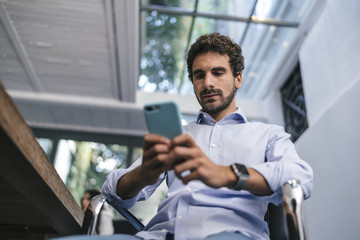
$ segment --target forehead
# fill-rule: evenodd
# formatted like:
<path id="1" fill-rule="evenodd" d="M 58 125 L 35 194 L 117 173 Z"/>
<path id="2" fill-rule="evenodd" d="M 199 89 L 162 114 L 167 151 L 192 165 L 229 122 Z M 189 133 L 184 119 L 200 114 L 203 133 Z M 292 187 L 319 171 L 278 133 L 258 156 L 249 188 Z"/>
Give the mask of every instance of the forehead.
<path id="1" fill-rule="evenodd" d="M 84 198 L 90 198 L 91 197 L 90 193 L 85 193 L 84 196 Z"/>
<path id="2" fill-rule="evenodd" d="M 206 52 L 208 53 L 203 53 L 196 56 L 193 62 L 193 72 L 197 70 L 210 70 L 213 68 L 218 67 L 222 67 L 226 69 L 230 69 L 230 65 L 229 61 L 230 59 L 228 55 L 221 55 L 220 53 L 214 52 Z"/>

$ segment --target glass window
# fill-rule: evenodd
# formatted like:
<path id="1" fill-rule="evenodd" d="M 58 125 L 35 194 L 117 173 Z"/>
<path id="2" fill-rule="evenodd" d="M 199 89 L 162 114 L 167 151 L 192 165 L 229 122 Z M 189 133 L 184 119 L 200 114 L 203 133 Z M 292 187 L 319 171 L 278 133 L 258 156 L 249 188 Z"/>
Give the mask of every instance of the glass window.
<path id="1" fill-rule="evenodd" d="M 302 20 L 311 7 L 313 2 L 309 0 L 300 1 L 296 0 L 283 1 L 279 0 L 205 0 L 191 1 L 169 0 L 142 0 L 140 8 L 141 22 L 141 54 L 139 88 L 146 92 L 163 92 L 186 95 L 193 94 L 191 82 L 187 79 L 186 60 L 186 54 L 190 44 L 194 42 L 198 36 L 206 33 L 217 32 L 229 36 L 243 48 L 245 59 L 245 69 L 243 75 L 243 87 L 236 96 L 240 98 L 259 99 L 264 98 L 264 93 L 270 84 L 273 71 L 279 63 L 294 39 Z"/>
<path id="2" fill-rule="evenodd" d="M 58 173 L 76 200 L 80 202 L 82 196 L 86 189 L 95 188 L 100 189 L 108 174 L 113 171 L 119 168 L 123 168 L 127 167 L 126 160 L 128 156 L 128 147 L 115 144 L 106 145 L 101 143 L 93 142 L 66 140 L 63 139 L 59 141 L 57 152 L 55 158 L 54 165 Z"/>
<path id="3" fill-rule="evenodd" d="M 49 158 L 50 158 L 53 148 L 53 141 L 51 139 L 45 138 L 37 138 L 37 140 L 40 145 L 48 157 Z"/>
<path id="4" fill-rule="evenodd" d="M 242 45 L 245 62 L 245 68 L 243 72 L 243 84 L 238 93 L 243 97 L 259 99 L 263 97 L 269 84 L 277 65 L 276 63 L 280 62 L 296 35 L 297 31 L 295 28 L 274 26 L 275 25 L 266 25 L 253 23 L 249 25 L 248 33 Z"/>
<path id="5" fill-rule="evenodd" d="M 54 166 L 61 178 L 72 194 L 79 205 L 85 191 L 89 189 L 97 189 L 101 190 L 101 187 L 109 173 L 120 168 L 126 168 L 140 157 L 143 151 L 142 147 L 132 146 L 127 146 L 116 144 L 106 144 L 98 142 L 88 141 L 79 141 L 68 139 L 60 139 L 58 142 L 54 162 Z M 164 182 L 153 194 L 147 201 L 137 203 L 130 209 L 145 225 L 156 214 L 158 204 L 165 198 L 167 190 L 166 182 Z M 53 146 L 54 139 L 44 138 L 37 138 L 46 153 L 50 156 Z M 115 213 L 114 219 L 121 217 Z"/>
<path id="6" fill-rule="evenodd" d="M 132 163 L 136 161 L 139 157 L 140 158 L 143 152 L 143 151 L 142 147 L 135 147 L 133 151 L 132 158 Z"/>
<path id="7" fill-rule="evenodd" d="M 308 127 L 308 121 L 306 109 L 306 104 L 303 89 L 301 73 L 300 64 L 298 63 L 294 68 L 292 72 L 289 77 L 285 83 L 281 88 L 281 94 L 284 112 L 285 130 L 291 135 L 291 139 L 294 143 Z"/>
<path id="8" fill-rule="evenodd" d="M 224 15 L 238 17 L 243 17 L 247 18 L 251 17 L 252 8 L 253 8 L 256 1 L 254 0 L 199 0 L 198 7 L 198 12 L 210 13 L 220 15 Z"/>
<path id="9" fill-rule="evenodd" d="M 149 5 L 156 5 L 170 7 L 176 7 L 184 9 L 192 10 L 194 8 L 196 0 L 140 0 L 140 4 L 144 7 L 148 6 Z"/>
<path id="10" fill-rule="evenodd" d="M 254 16 L 261 19 L 272 19 L 283 20 L 293 22 L 300 22 L 304 16 L 307 12 L 311 4 L 311 0 L 301 0 L 303 1 L 295 0 L 289 0 L 285 1 L 281 0 L 258 0 L 258 2 L 255 9 Z"/>
<path id="11" fill-rule="evenodd" d="M 184 67 L 184 62 L 187 44 L 188 33 L 191 25 L 191 18 L 176 15 L 162 14 L 155 11 L 141 13 L 143 26 L 141 28 L 142 33 L 141 46 L 141 52 L 140 69 L 141 73 L 138 85 L 140 89 L 146 92 L 154 92 L 159 91 L 163 92 L 178 93 L 178 89 L 181 88 L 182 70 Z"/>

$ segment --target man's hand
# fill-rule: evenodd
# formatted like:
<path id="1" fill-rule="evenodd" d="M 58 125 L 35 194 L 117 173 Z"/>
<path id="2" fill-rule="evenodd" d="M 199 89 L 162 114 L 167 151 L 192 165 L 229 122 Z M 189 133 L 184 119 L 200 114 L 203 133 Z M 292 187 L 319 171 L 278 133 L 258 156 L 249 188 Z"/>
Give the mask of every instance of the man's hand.
<path id="1" fill-rule="evenodd" d="M 126 199 L 136 196 L 143 187 L 154 184 L 158 181 L 159 177 L 166 169 L 165 164 L 168 159 L 168 157 L 170 150 L 170 140 L 162 136 L 153 134 L 148 134 L 144 136 L 143 155 L 142 164 L 138 167 L 131 171 L 127 173 L 118 181 L 117 186 L 117 193 L 121 198 Z"/>
<path id="2" fill-rule="evenodd" d="M 216 164 L 206 156 L 206 155 L 194 141 L 192 137 L 187 134 L 183 134 L 176 137 L 171 141 L 163 136 L 149 134 L 144 136 L 144 149 L 142 165 L 127 173 L 118 181 L 117 188 L 117 193 L 121 198 L 126 199 L 136 196 L 143 187 L 154 184 L 158 181 L 159 177 L 162 173 L 173 169 L 177 177 L 185 184 L 193 180 L 199 180 L 208 186 L 214 188 L 226 187 L 230 188 L 236 183 L 237 178 L 229 166 L 222 166 Z M 257 195 L 267 195 L 272 193 L 267 183 L 261 174 L 251 168 L 247 168 L 250 174 L 249 180 L 244 189 L 249 191 Z"/>
<path id="3" fill-rule="evenodd" d="M 228 166 L 222 166 L 218 165 L 211 161 L 195 142 L 191 136 L 187 134 L 183 134 L 174 138 L 171 142 L 171 146 L 172 148 L 168 157 L 167 163 L 165 163 L 165 168 L 174 170 L 177 177 L 185 184 L 193 180 L 199 180 L 210 187 L 215 188 L 230 186 L 236 181 L 236 177 Z"/>
<path id="4" fill-rule="evenodd" d="M 183 134 L 174 138 L 171 142 L 171 150 L 168 156 L 169 159 L 165 161 L 166 169 L 173 169 L 177 177 L 185 184 L 193 180 L 199 180 L 208 186 L 214 188 L 226 187 L 230 188 L 234 186 L 237 180 L 235 173 L 231 170 L 230 166 L 224 166 L 218 165 L 208 158 L 204 152 L 196 144 L 191 136 L 187 134 Z M 248 181 L 244 189 L 256 195 L 270 195 L 272 192 L 263 176 L 258 172 L 251 168 L 247 168 L 250 176 Z M 189 174 L 184 176 L 184 173 Z"/>
<path id="5" fill-rule="evenodd" d="M 168 159 L 168 155 L 170 151 L 170 140 L 162 136 L 153 134 L 148 134 L 144 136 L 143 157 L 142 164 L 139 168 L 139 175 L 143 180 L 145 182 L 149 185 L 155 184 L 158 180 L 160 174 L 166 171 L 166 167 L 164 167 Z"/>

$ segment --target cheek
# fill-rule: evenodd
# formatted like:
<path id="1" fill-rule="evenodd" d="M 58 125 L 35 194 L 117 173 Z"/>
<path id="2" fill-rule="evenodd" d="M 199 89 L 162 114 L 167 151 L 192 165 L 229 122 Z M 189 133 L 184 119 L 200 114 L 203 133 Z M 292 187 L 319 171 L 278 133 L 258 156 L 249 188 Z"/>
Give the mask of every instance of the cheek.
<path id="1" fill-rule="evenodd" d="M 199 95 L 198 94 L 201 90 L 202 92 L 202 87 L 200 83 L 198 81 L 197 83 L 193 83 L 193 86 L 195 94 Z"/>
<path id="2" fill-rule="evenodd" d="M 223 90 L 225 94 L 225 91 L 227 95 L 228 94 L 233 91 L 235 85 L 234 82 L 228 82 L 222 86 L 222 90 Z"/>

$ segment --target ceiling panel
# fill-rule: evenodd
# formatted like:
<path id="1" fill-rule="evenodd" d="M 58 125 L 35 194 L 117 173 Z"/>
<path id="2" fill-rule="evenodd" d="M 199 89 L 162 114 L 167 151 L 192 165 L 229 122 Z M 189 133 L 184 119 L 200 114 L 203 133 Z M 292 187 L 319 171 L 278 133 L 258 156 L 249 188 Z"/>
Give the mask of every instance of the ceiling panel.
<path id="1" fill-rule="evenodd" d="M 3 83 L 7 88 L 11 89 L 29 91 L 33 89 L 27 75 L 20 61 L 19 57 L 18 57 L 8 36 L 6 33 L 5 28 L 1 20 L 0 23 L 0 78 Z"/>
<path id="2" fill-rule="evenodd" d="M 14 26 L 14 31 L 16 31 L 24 47 L 24 51 L 27 53 L 40 81 L 41 87 L 44 91 L 56 93 L 69 94 L 69 85 L 72 89 L 71 94 L 102 96 L 117 98 L 117 87 L 112 80 L 112 73 L 110 67 L 110 57 L 108 43 L 107 26 L 103 1 L 99 0 L 85 1 L 45 1 L 37 0 L 35 1 L 20 0 L 16 1 L 8 1 L 4 3 L 8 14 L 12 21 Z"/>

